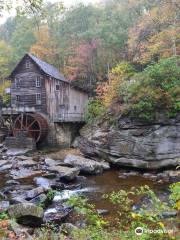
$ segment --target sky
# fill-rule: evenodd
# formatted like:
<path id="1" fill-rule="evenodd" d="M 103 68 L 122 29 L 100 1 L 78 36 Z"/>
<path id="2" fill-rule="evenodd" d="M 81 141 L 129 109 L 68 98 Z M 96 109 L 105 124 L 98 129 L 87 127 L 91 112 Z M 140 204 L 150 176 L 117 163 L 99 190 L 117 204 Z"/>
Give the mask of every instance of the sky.
<path id="1" fill-rule="evenodd" d="M 69 7 L 76 4 L 81 2 L 85 4 L 91 3 L 95 4 L 93 3 L 97 3 L 101 1 L 102 0 L 60 0 L 60 2 L 63 2 L 66 7 Z M 1 17 L 0 15 L 0 24 L 4 23 L 6 19 L 10 16 L 14 15 L 15 13 L 15 12 L 13 9 L 10 13 L 4 12 L 3 13 Z M 0 9 L 3 3 L 3 1 L 7 1 L 5 0 L 0 0 Z M 14 6 L 15 4 L 17 1 L 17 0 L 10 0 L 13 4 Z M 48 1 L 53 3 L 54 2 L 58 2 L 58 0 L 48 0 Z M 19 1 L 20 1 L 22 0 L 18 0 Z"/>

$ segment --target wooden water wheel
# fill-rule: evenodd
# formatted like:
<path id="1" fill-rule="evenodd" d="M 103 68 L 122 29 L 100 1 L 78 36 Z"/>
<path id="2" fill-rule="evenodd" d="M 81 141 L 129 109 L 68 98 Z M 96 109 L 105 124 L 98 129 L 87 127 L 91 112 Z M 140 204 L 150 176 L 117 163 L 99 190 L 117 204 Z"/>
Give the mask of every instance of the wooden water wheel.
<path id="1" fill-rule="evenodd" d="M 14 119 L 12 129 L 13 133 L 13 137 L 14 135 L 16 137 L 19 132 L 26 132 L 28 137 L 30 137 L 34 139 L 36 143 L 41 142 L 46 136 L 48 130 L 48 126 L 47 122 L 44 117 L 43 118 L 40 114 L 34 113 L 21 113 Z"/>

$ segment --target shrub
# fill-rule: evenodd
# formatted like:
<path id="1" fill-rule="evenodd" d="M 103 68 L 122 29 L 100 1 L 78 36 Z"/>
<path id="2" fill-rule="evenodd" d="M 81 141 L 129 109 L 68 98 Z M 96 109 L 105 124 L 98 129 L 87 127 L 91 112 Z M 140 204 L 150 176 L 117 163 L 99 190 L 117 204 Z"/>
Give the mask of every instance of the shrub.
<path id="1" fill-rule="evenodd" d="M 84 240 L 119 240 L 132 239 L 136 240 L 140 239 L 145 240 L 171 240 L 176 239 L 175 233 L 179 233 L 174 223 L 170 228 L 174 230 L 173 234 L 166 231 L 166 226 L 169 230 L 169 223 L 167 219 L 163 219 L 163 213 L 178 208 L 173 204 L 171 205 L 166 202 L 162 202 L 152 190 L 147 186 L 142 186 L 137 188 L 132 188 L 129 190 L 122 190 L 108 194 L 107 194 L 102 197 L 111 202 L 115 207 L 117 214 L 116 223 L 112 225 L 109 221 L 105 221 L 103 217 L 99 215 L 94 206 L 88 202 L 87 198 L 74 196 L 68 200 L 67 204 L 72 207 L 73 207 L 77 215 L 75 219 L 85 223 L 81 228 L 75 228 L 70 232 L 70 236 L 66 237 L 66 232 L 60 232 L 54 225 L 47 224 L 39 230 L 34 239 L 38 240 L 45 239 L 54 239 L 52 240 L 61 239 Z M 145 195 L 148 199 L 152 206 L 149 210 L 146 205 L 142 205 L 138 210 L 134 210 L 133 206 L 137 199 L 144 197 Z M 174 202 L 178 202 L 180 197 L 179 194 L 179 182 L 170 186 L 171 193 L 170 198 Z M 140 226 L 144 231 L 141 236 L 135 235 L 135 229 Z M 153 228 L 154 229 L 159 231 L 152 232 Z M 151 230 L 150 232 L 145 230 Z"/>
<path id="2" fill-rule="evenodd" d="M 180 182 L 178 182 L 173 184 L 170 186 L 170 189 L 171 193 L 170 198 L 173 202 L 174 209 L 175 208 L 179 210 L 180 210 Z"/>
<path id="3" fill-rule="evenodd" d="M 142 120 L 149 121 L 155 120 L 159 113 L 163 113 L 170 117 L 175 117 L 180 110 L 180 78 L 179 57 L 174 57 L 161 60 L 157 63 L 153 63 L 145 68 L 143 72 L 136 73 L 132 65 L 126 62 L 119 63 L 115 68 L 113 68 L 109 76 L 109 83 L 99 85 L 97 91 L 97 96 L 100 100 L 90 100 L 86 117 L 87 121 L 93 121 L 97 116 L 100 117 L 106 112 L 108 108 L 113 110 L 113 105 L 117 106 L 119 103 L 119 107 L 115 110 L 115 115 L 121 114 Z"/>
<path id="4" fill-rule="evenodd" d="M 85 227 L 73 231 L 72 236 L 72 240 L 84 240 L 88 239 L 95 240 L 103 240 L 119 239 L 123 240 L 128 239 L 139 239 L 139 237 L 144 240 L 166 240 L 175 239 L 174 236 L 170 235 L 164 231 L 166 224 L 162 217 L 164 212 L 168 211 L 172 209 L 166 202 L 162 202 L 151 189 L 147 186 L 143 186 L 136 189 L 132 187 L 129 191 L 123 190 L 109 194 L 102 196 L 116 206 L 118 217 L 116 220 L 117 224 L 114 224 L 117 226 L 110 226 L 110 222 L 105 222 L 103 218 L 97 214 L 96 210 L 93 205 L 89 204 L 87 200 L 83 198 L 79 197 L 74 197 L 69 200 L 69 204 L 74 207 L 75 211 L 77 211 L 79 218 L 82 214 L 85 218 L 86 222 Z M 137 211 L 133 211 L 132 207 L 135 202 L 135 199 L 144 196 L 148 197 L 153 207 L 149 210 L 144 205 Z M 157 229 L 161 231 L 159 232 L 149 233 L 148 231 L 144 231 L 144 232 L 141 236 L 135 235 L 135 230 L 137 227 L 141 227 L 145 230 L 152 229 Z"/>
<path id="5" fill-rule="evenodd" d="M 133 81 L 125 82 L 121 85 L 119 92 L 119 96 L 123 97 L 123 103 L 129 115 L 133 117 L 148 121 L 151 121 L 155 119 L 156 113 L 162 112 L 166 113 L 170 117 L 175 117 L 180 110 L 180 70 L 178 66 L 178 58 L 170 58 L 168 59 L 162 60 L 158 63 L 153 64 L 147 67 L 143 72 L 135 74 L 133 77 Z"/>
<path id="6" fill-rule="evenodd" d="M 85 120 L 87 123 L 91 123 L 92 122 L 103 115 L 105 112 L 105 108 L 101 102 L 99 100 L 95 99 L 90 99 L 87 105 L 85 115 Z"/>
<path id="7" fill-rule="evenodd" d="M 112 70 L 109 76 L 109 82 L 110 82 L 106 87 L 103 98 L 103 104 L 107 107 L 109 106 L 117 99 L 119 91 L 123 82 L 126 82 L 134 75 L 135 71 L 132 65 L 131 65 L 127 62 L 122 62 L 119 64 L 114 68 Z"/>
<path id="8" fill-rule="evenodd" d="M 6 89 L 9 88 L 10 88 L 10 82 L 8 81 L 3 82 L 5 83 L 0 84 L 0 94 L 2 97 L 3 102 L 3 106 L 6 107 L 10 104 L 10 94 L 6 93 Z"/>

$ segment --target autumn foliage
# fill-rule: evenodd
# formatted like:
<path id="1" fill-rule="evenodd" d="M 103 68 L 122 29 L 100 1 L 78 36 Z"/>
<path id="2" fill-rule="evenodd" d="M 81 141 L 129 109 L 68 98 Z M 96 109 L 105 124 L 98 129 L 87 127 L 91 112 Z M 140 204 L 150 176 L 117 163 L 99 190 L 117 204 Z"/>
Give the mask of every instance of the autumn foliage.
<path id="1" fill-rule="evenodd" d="M 118 109 L 123 109 L 124 112 L 132 108 L 132 115 L 139 115 L 143 118 L 142 109 L 149 109 L 149 117 L 152 116 L 152 112 L 157 110 L 157 105 L 168 112 L 177 112 L 177 104 L 173 105 L 178 97 L 178 89 L 177 85 L 167 90 L 160 86 L 153 85 L 152 78 L 145 74 L 151 65 L 157 70 L 155 66 L 162 66 L 162 59 L 169 61 L 170 66 L 172 67 L 172 57 L 176 58 L 180 52 L 180 44 L 179 40 L 180 36 L 179 22 L 180 2 L 177 0 L 134 0 L 122 1 L 107 0 L 97 4 L 78 4 L 70 8 L 65 8 L 62 3 L 42 3 L 41 8 L 36 16 L 32 16 L 27 10 L 25 15 L 18 15 L 8 19 L 5 23 L 0 26 L 0 79 L 2 83 L 5 78 L 26 52 L 30 52 L 59 69 L 61 73 L 75 85 L 86 90 L 95 102 L 90 101 L 90 104 L 95 104 L 95 111 L 101 105 L 109 110 L 114 103 L 118 104 Z M 163 69 L 156 79 L 166 85 L 164 77 Z M 144 85 L 145 78 L 149 84 Z M 149 118 L 146 114 L 144 118 Z"/>
<path id="2" fill-rule="evenodd" d="M 121 106 L 116 112 L 121 115 L 127 115 L 134 118 L 138 118 L 144 120 L 149 121 L 153 120 L 159 116 L 159 114 L 164 114 L 168 117 L 175 117 L 180 110 L 180 83 L 179 78 L 180 74 L 180 70 L 178 65 L 179 59 L 174 57 L 159 61 L 159 63 L 155 63 L 149 66 L 142 72 L 136 73 L 131 65 L 127 63 L 122 63 L 118 65 L 111 71 L 110 76 L 110 83 L 100 90 L 100 86 L 98 86 L 98 98 L 100 99 L 103 106 L 110 107 L 115 103 Z"/>

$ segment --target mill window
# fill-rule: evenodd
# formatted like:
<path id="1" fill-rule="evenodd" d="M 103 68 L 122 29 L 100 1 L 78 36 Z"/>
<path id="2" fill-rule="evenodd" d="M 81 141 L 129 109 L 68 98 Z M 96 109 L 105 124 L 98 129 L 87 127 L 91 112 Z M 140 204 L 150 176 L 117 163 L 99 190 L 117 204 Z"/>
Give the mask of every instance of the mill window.
<path id="1" fill-rule="evenodd" d="M 56 91 L 59 91 L 60 89 L 60 85 L 58 85 L 60 84 L 56 85 Z"/>
<path id="2" fill-rule="evenodd" d="M 42 77 L 38 76 L 36 78 L 36 87 L 41 87 L 41 78 Z"/>
<path id="3" fill-rule="evenodd" d="M 28 60 L 26 60 L 25 65 L 26 69 L 30 69 L 30 61 Z"/>
<path id="4" fill-rule="evenodd" d="M 15 86 L 16 88 L 20 88 L 20 78 L 16 77 L 15 80 Z"/>
<path id="5" fill-rule="evenodd" d="M 36 95 L 36 104 L 39 105 L 41 104 L 41 95 L 42 94 L 38 93 Z"/>
<path id="6" fill-rule="evenodd" d="M 16 95 L 16 101 L 19 102 L 20 102 L 20 95 Z"/>
<path id="7" fill-rule="evenodd" d="M 74 106 L 74 111 L 78 110 L 77 109 L 77 106 Z"/>

